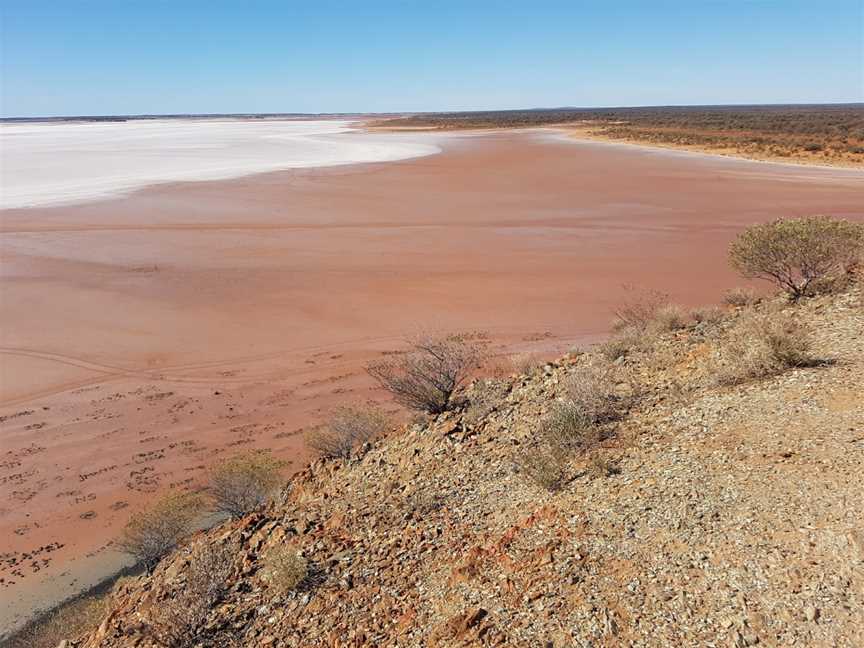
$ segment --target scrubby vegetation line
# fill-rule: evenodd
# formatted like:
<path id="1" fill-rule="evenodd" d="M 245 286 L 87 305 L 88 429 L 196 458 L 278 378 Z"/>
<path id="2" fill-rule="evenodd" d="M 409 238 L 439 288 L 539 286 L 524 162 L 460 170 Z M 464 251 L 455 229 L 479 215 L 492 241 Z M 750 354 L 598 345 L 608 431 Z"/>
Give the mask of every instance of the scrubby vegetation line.
<path id="1" fill-rule="evenodd" d="M 376 127 L 454 129 L 521 128 L 565 125 L 587 127 L 586 132 L 603 138 L 651 144 L 708 148 L 757 157 L 788 158 L 826 163 L 864 164 L 864 104 L 826 104 L 820 105 L 695 106 L 637 107 L 593 109 L 573 108 L 422 114 L 373 122 Z"/>

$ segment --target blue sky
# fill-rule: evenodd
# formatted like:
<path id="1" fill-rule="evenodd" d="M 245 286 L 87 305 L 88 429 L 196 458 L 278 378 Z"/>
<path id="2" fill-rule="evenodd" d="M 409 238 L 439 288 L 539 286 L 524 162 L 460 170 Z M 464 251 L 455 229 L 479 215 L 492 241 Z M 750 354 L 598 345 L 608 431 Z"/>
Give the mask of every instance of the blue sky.
<path id="1" fill-rule="evenodd" d="M 2 44 L 0 112 L 5 116 L 162 113 L 394 111 L 485 109 L 545 106 L 594 106 L 864 101 L 864 0 L 734 0 L 549 2 L 541 0 L 386 2 L 281 1 L 99 0 L 0 0 Z"/>

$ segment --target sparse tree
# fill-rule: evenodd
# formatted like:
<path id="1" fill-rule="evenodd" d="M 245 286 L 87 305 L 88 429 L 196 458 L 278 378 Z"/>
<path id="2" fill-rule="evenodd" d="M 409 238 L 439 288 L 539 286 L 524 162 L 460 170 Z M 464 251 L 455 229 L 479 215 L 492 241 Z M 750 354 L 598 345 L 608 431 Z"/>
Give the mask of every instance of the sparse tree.
<path id="1" fill-rule="evenodd" d="M 422 336 L 413 341 L 411 350 L 397 358 L 382 360 L 367 366 L 367 372 L 395 397 L 398 402 L 412 409 L 437 414 L 452 408 L 454 394 L 465 383 L 472 369 L 479 360 L 479 347 L 466 335 L 448 335 L 444 336 Z"/>
<path id="2" fill-rule="evenodd" d="M 159 500 L 149 508 L 132 516 L 117 541 L 117 545 L 120 550 L 132 556 L 151 572 L 161 558 L 174 549 L 177 545 L 192 529 L 196 518 L 200 510 L 200 496 L 186 493 L 171 493 Z"/>
<path id="3" fill-rule="evenodd" d="M 307 434 L 305 438 L 306 444 L 321 457 L 330 458 L 345 458 L 349 456 L 354 448 L 383 433 L 392 425 L 390 418 L 384 411 L 376 407 L 352 406 L 343 406 L 335 410 L 326 425 Z"/>
<path id="4" fill-rule="evenodd" d="M 265 451 L 252 451 L 235 455 L 217 463 L 210 471 L 209 492 L 214 501 L 216 510 L 238 518 L 263 505 L 270 497 L 281 482 L 281 470 L 284 464 Z"/>
<path id="5" fill-rule="evenodd" d="M 786 291 L 794 301 L 805 295 L 813 282 L 845 269 L 852 264 L 859 255 L 864 244 L 864 226 L 847 221 L 818 216 L 795 219 L 783 219 L 750 227 L 740 234 L 730 247 L 729 254 L 731 265 L 746 278 L 758 278 L 773 282 Z"/>

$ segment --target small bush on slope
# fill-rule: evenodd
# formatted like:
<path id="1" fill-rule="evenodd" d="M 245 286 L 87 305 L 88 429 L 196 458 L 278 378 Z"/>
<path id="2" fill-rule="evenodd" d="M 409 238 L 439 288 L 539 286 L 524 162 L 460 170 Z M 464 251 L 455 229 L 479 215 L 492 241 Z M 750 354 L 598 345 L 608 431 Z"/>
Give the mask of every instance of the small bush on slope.
<path id="1" fill-rule="evenodd" d="M 201 545 L 191 557 L 185 573 L 185 583 L 174 592 L 174 596 L 161 601 L 159 605 L 153 607 L 150 619 L 145 623 L 144 633 L 166 648 L 185 648 L 199 645 L 201 628 L 213 607 L 228 589 L 228 579 L 232 571 L 235 549 L 230 545 L 220 545 L 209 542 Z M 236 645 L 228 639 L 220 639 L 219 646 Z"/>
<path id="2" fill-rule="evenodd" d="M 538 447 L 526 450 L 515 462 L 518 472 L 534 484 L 551 492 L 557 490 L 563 485 L 565 478 L 565 459 L 558 453 L 547 447 Z"/>
<path id="3" fill-rule="evenodd" d="M 846 221 L 822 217 L 809 217 L 797 219 L 779 220 L 751 227 L 742 232 L 730 246 L 729 255 L 731 265 L 745 277 L 769 280 L 787 292 L 792 299 L 798 299 L 806 294 L 812 283 L 843 271 L 857 259 L 864 244 L 864 226 Z"/>
<path id="4" fill-rule="evenodd" d="M 612 366 L 599 366 L 595 364 L 587 364 L 577 368 L 567 380 L 566 389 L 569 401 L 582 415 L 589 422 L 596 425 L 613 420 L 619 417 L 625 400 L 617 394 L 615 374 Z"/>
<path id="5" fill-rule="evenodd" d="M 392 394 L 397 402 L 411 409 L 436 414 L 452 409 L 454 394 L 467 380 L 472 369 L 478 362 L 480 355 L 479 347 L 466 335 L 447 335 L 443 336 L 421 336 L 413 341 L 411 350 L 401 357 L 382 360 L 368 366 L 367 371 L 379 384 Z"/>
<path id="6" fill-rule="evenodd" d="M 657 291 L 649 290 L 640 290 L 629 285 L 626 289 L 630 295 L 614 312 L 613 330 L 617 331 L 630 330 L 645 331 L 649 329 L 651 323 L 661 309 L 669 304 L 668 295 Z"/>
<path id="7" fill-rule="evenodd" d="M 160 559 L 175 548 L 180 541 L 192 530 L 195 519 L 201 510 L 201 500 L 200 496 L 181 493 L 172 493 L 159 500 L 151 507 L 132 516 L 117 541 L 117 545 L 120 550 L 132 556 L 151 572 Z"/>
<path id="8" fill-rule="evenodd" d="M 281 483 L 280 472 L 284 464 L 274 458 L 267 452 L 253 451 L 232 456 L 219 462 L 210 470 L 209 492 L 214 501 L 216 510 L 238 518 L 256 509 L 265 503 Z"/>
<path id="9" fill-rule="evenodd" d="M 750 306 L 758 303 L 759 297 L 754 290 L 747 288 L 737 287 L 729 290 L 724 294 L 723 303 L 730 306 L 741 307 Z"/>
<path id="10" fill-rule="evenodd" d="M 689 317 L 682 307 L 669 302 L 666 294 L 656 291 L 645 291 L 627 287 L 631 294 L 616 311 L 612 326 L 614 334 L 600 346 L 600 351 L 606 359 L 614 361 L 633 352 L 648 351 L 653 349 L 656 335 L 685 328 L 688 324 Z"/>
<path id="11" fill-rule="evenodd" d="M 704 306 L 691 309 L 690 314 L 691 319 L 698 324 L 715 324 L 723 320 L 726 315 L 726 311 L 722 307 L 716 306 Z"/>
<path id="12" fill-rule="evenodd" d="M 812 366 L 816 361 L 812 355 L 811 330 L 792 315 L 781 312 L 747 315 L 734 327 L 719 349 L 720 363 L 715 369 L 718 381 L 722 384 L 733 384 L 778 374 L 790 368 Z"/>
<path id="13" fill-rule="evenodd" d="M 387 414 L 377 407 L 346 406 L 336 409 L 327 424 L 322 428 L 310 432 L 306 435 L 305 442 L 319 457 L 330 458 L 347 458 L 355 448 L 369 440 L 384 433 L 391 427 L 392 423 Z"/>
<path id="14" fill-rule="evenodd" d="M 658 308 L 648 324 L 648 329 L 656 333 L 660 333 L 678 330 L 686 327 L 688 323 L 688 317 L 683 308 L 675 304 L 665 304 Z"/>
<path id="15" fill-rule="evenodd" d="M 278 546 L 271 549 L 264 558 L 264 578 L 272 589 L 279 595 L 283 595 L 298 588 L 308 576 L 308 565 L 305 559 L 293 548 L 282 546 Z"/>

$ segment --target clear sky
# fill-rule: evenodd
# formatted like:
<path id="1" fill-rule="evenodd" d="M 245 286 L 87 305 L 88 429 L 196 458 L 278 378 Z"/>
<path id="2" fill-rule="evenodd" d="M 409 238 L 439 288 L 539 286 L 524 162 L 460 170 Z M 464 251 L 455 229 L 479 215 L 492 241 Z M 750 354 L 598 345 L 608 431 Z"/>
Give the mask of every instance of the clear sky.
<path id="1" fill-rule="evenodd" d="M 397 1 L 261 0 L 0 0 L 2 15 L 2 116 L 159 113 L 405 111 L 565 106 L 596 106 L 864 101 L 864 0 L 652 0 L 638 1 L 455 0 Z"/>

